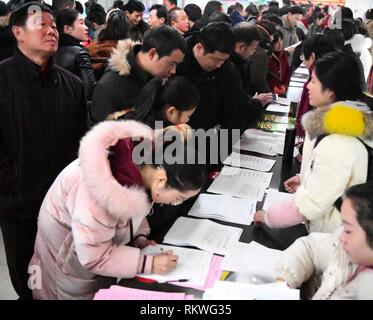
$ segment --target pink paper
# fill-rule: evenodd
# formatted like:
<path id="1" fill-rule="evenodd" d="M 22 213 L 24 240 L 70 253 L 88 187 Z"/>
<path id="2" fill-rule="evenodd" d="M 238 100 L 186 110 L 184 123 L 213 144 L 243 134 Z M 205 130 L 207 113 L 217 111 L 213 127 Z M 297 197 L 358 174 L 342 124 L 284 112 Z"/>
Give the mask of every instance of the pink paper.
<path id="1" fill-rule="evenodd" d="M 183 300 L 187 297 L 189 301 L 190 297 L 185 295 L 185 293 L 174 293 L 153 291 L 145 290 L 130 288 L 119 286 L 112 286 L 108 289 L 102 289 L 97 292 L 93 300 Z"/>
<path id="2" fill-rule="evenodd" d="M 212 288 L 215 282 L 215 281 L 220 280 L 223 270 L 220 269 L 221 264 L 224 257 L 215 255 L 213 255 L 210 266 L 207 279 L 206 278 L 206 282 L 204 286 L 199 286 L 193 285 L 187 282 L 169 282 L 171 283 L 179 286 L 192 288 L 198 290 L 204 291 L 207 289 Z"/>

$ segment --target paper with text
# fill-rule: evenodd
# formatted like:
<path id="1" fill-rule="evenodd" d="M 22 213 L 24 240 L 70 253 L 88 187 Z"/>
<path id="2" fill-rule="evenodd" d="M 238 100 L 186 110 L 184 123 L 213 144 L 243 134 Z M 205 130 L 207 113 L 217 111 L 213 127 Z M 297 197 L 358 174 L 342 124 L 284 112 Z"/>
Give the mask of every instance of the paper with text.
<path id="1" fill-rule="evenodd" d="M 282 255 L 282 251 L 268 248 L 256 242 L 253 241 L 248 244 L 246 243 L 238 243 L 232 248 L 230 253 L 226 255 L 222 263 L 221 268 L 224 270 L 250 274 L 267 279 L 267 282 L 275 281 L 275 267 Z"/>
<path id="2" fill-rule="evenodd" d="M 209 267 L 213 254 L 208 252 L 195 249 L 185 248 L 163 245 L 157 245 L 155 246 L 149 246 L 141 250 L 142 254 L 149 255 L 155 255 L 170 250 L 172 250 L 174 254 L 178 256 L 177 267 L 173 270 L 165 275 L 149 274 L 137 274 L 141 277 L 155 280 L 159 282 L 165 282 L 189 279 L 189 282 L 194 285 L 201 286 L 205 284 L 208 274 Z"/>
<path id="3" fill-rule="evenodd" d="M 265 201 L 263 205 L 263 210 L 268 210 L 272 205 L 285 200 L 292 199 L 293 199 L 295 195 L 283 192 L 280 192 L 274 189 L 269 189 L 266 195 Z"/>
<path id="4" fill-rule="evenodd" d="M 195 219 L 184 217 L 180 217 L 175 222 L 167 233 L 164 238 L 164 243 L 165 243 L 183 246 L 194 246 L 206 251 L 223 255 L 227 254 L 230 250 L 239 240 L 243 229 L 234 227 L 226 226 L 216 223 L 206 219 Z"/>
<path id="5" fill-rule="evenodd" d="M 204 194 L 200 194 L 187 215 L 203 218 L 211 218 L 224 221 L 246 225 L 250 225 L 253 220 L 253 215 L 256 211 L 256 200 L 234 198 L 230 196 L 216 195 Z"/>
<path id="6" fill-rule="evenodd" d="M 229 165 L 237 167 L 241 167 L 259 171 L 269 172 L 275 164 L 276 160 L 263 158 L 249 155 L 241 154 L 236 152 L 232 152 L 232 154 L 227 157 L 223 162 L 225 165 Z"/>

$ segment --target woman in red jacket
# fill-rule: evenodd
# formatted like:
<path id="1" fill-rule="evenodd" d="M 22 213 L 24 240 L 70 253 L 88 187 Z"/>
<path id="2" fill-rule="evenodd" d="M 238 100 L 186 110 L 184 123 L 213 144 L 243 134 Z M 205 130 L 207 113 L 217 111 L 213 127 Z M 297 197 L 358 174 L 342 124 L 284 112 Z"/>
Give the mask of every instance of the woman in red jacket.
<path id="1" fill-rule="evenodd" d="M 291 69 L 288 62 L 287 57 L 288 56 L 283 46 L 283 35 L 281 31 L 277 31 L 274 35 L 274 39 L 272 43 L 272 47 L 273 51 L 269 61 L 267 77 L 268 84 L 272 92 L 283 95 L 285 93 L 290 81 L 291 75 Z"/>

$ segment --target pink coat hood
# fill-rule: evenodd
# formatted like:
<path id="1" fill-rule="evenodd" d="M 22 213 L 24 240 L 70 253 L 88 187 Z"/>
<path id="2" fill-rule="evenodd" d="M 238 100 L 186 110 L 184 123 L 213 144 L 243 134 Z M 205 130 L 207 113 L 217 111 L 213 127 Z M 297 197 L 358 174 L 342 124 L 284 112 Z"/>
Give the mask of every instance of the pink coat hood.
<path id="1" fill-rule="evenodd" d="M 146 192 L 137 186 L 126 187 L 121 185 L 114 177 L 111 171 L 108 157 L 110 147 L 116 145 L 119 140 L 130 137 L 135 138 L 143 138 L 151 141 L 153 137 L 151 128 L 135 121 L 106 121 L 97 125 L 82 139 L 79 151 L 79 159 L 83 177 L 81 177 L 91 197 L 97 201 L 97 204 L 107 211 L 110 215 L 121 220 L 126 220 L 138 215 L 142 215 L 150 210 L 150 204 Z"/>

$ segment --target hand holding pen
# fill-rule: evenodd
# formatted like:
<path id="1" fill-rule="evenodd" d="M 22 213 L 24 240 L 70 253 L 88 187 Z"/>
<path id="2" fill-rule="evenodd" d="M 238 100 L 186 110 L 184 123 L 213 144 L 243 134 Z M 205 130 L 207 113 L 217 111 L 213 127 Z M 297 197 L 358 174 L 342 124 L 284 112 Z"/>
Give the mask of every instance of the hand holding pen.
<path id="1" fill-rule="evenodd" d="M 152 273 L 159 274 L 161 275 L 169 272 L 176 268 L 177 264 L 178 256 L 174 254 L 172 250 L 167 250 L 153 257 Z"/>

